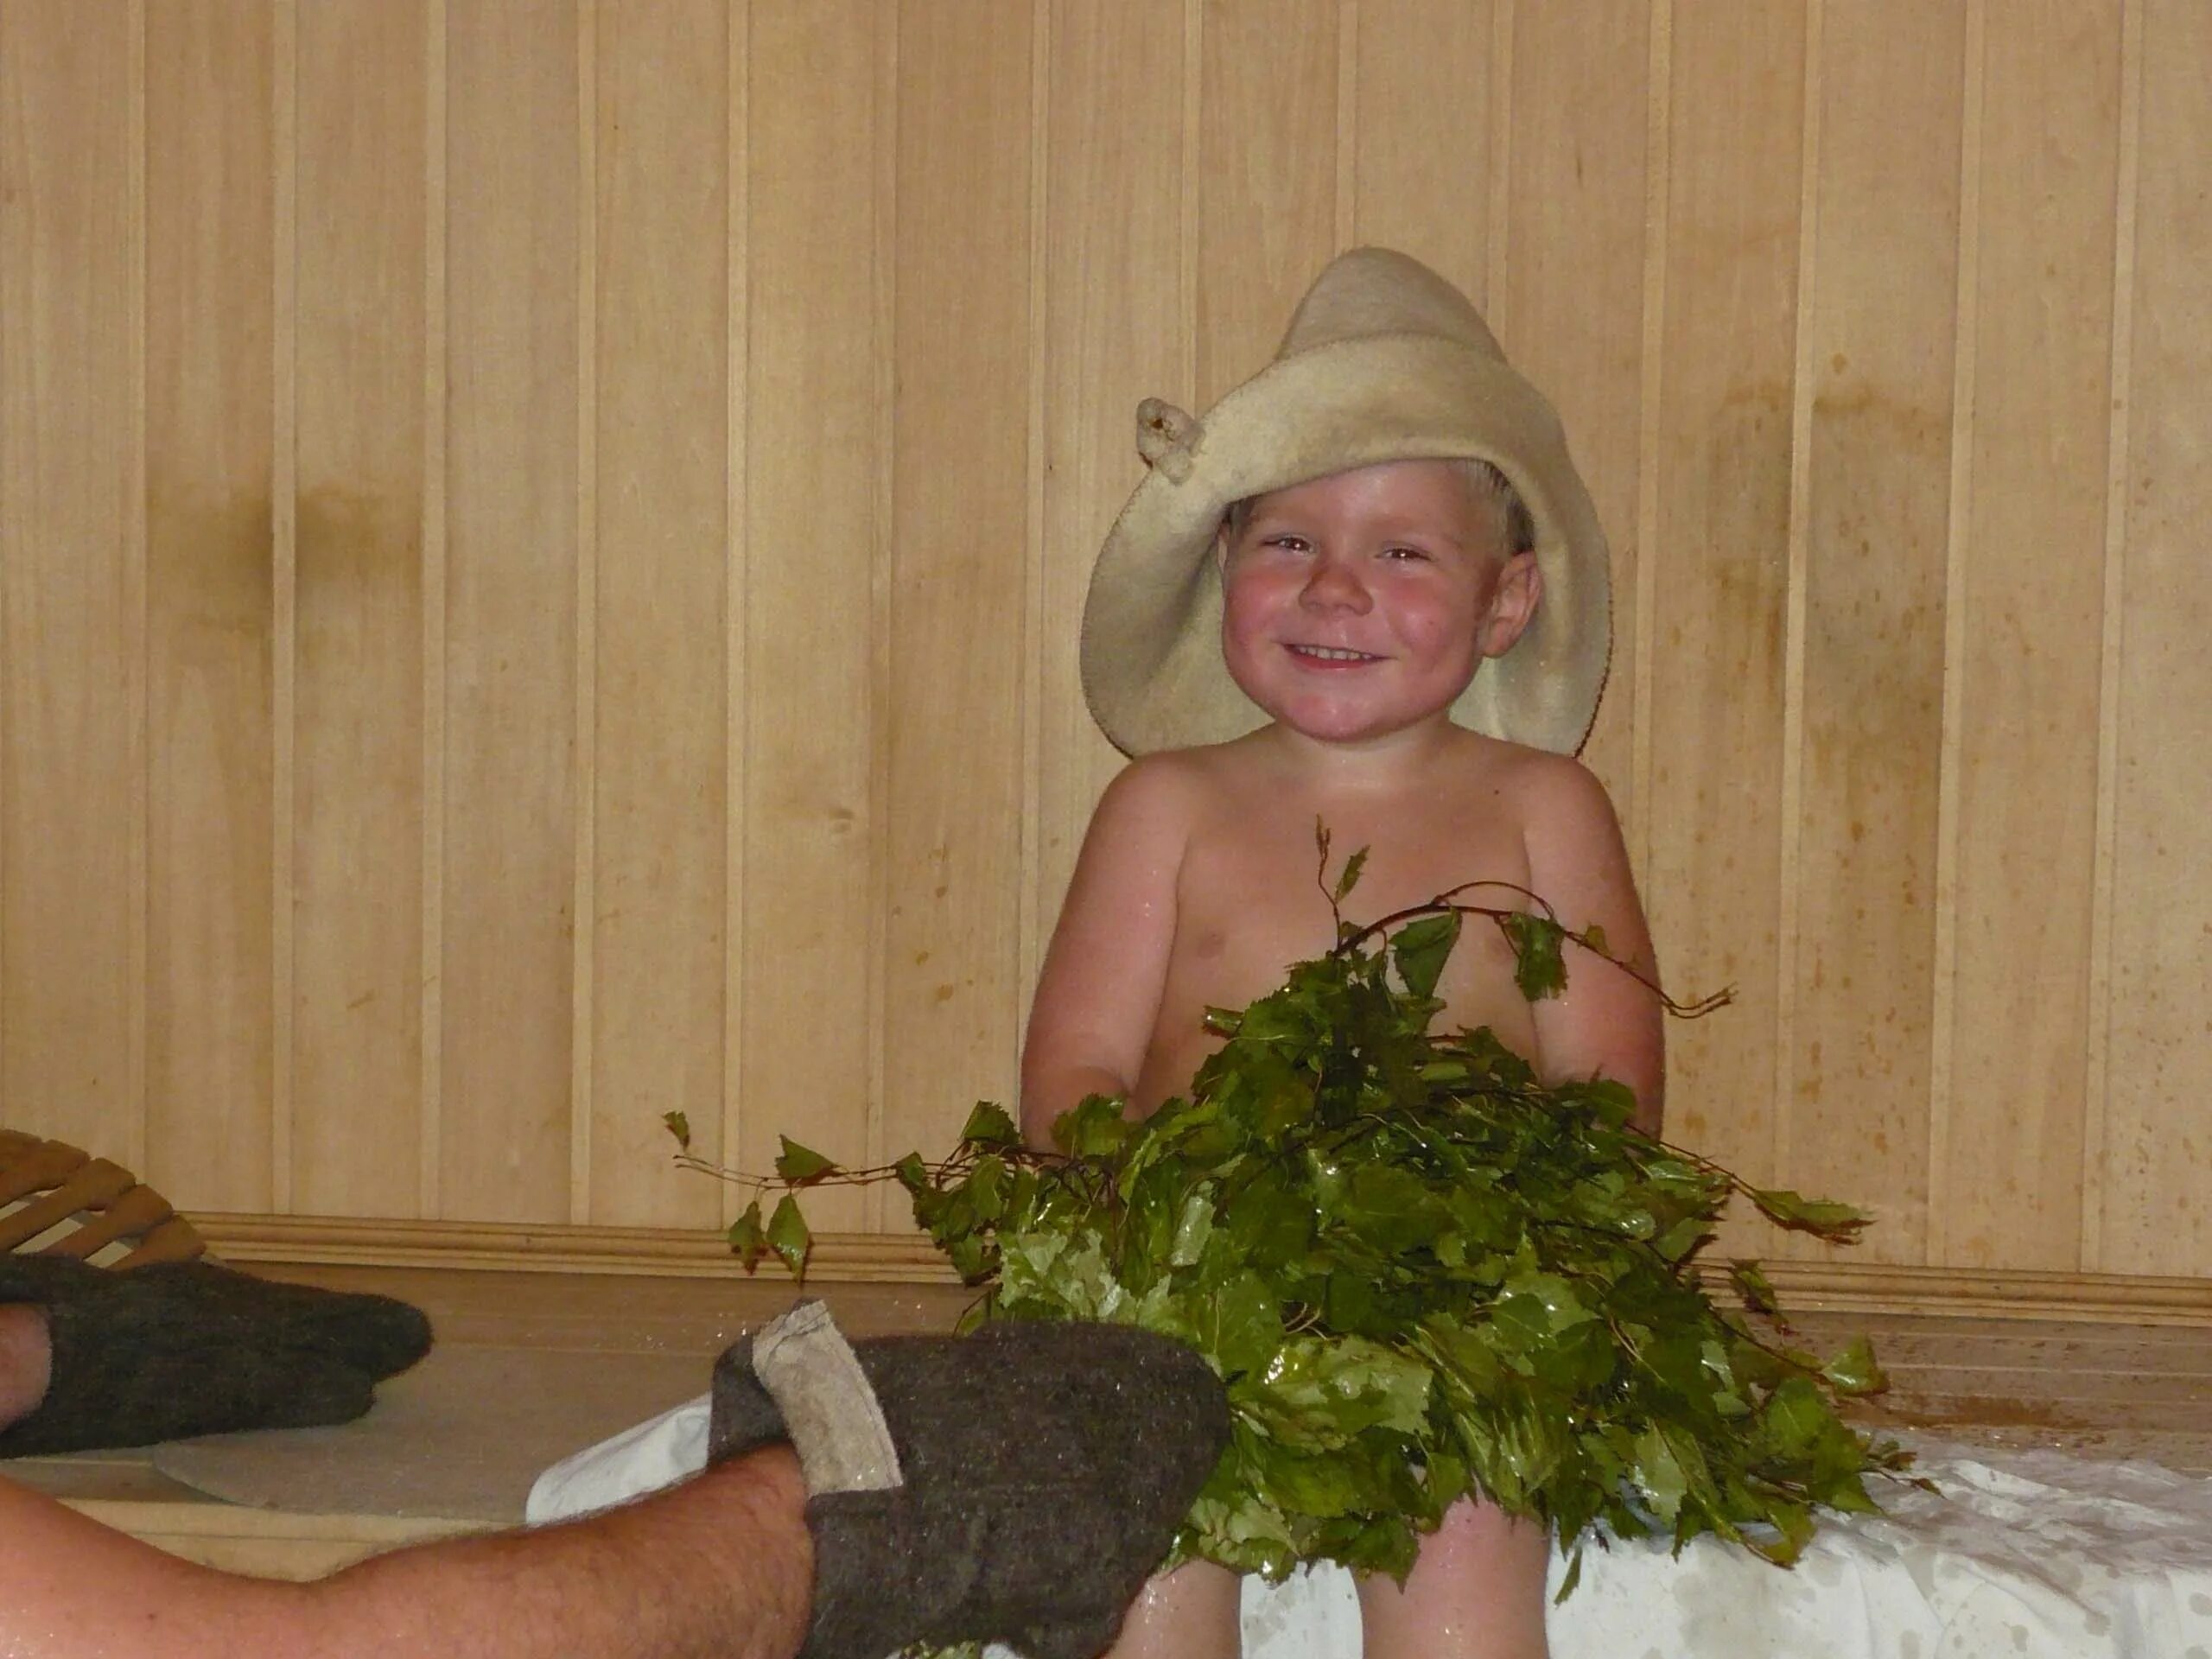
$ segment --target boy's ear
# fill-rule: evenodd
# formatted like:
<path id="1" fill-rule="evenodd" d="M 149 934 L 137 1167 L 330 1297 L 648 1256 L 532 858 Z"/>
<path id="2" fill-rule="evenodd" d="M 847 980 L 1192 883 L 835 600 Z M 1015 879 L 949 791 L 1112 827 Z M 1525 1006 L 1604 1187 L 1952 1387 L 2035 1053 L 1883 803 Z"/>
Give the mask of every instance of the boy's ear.
<path id="1" fill-rule="evenodd" d="M 1513 555 L 1499 570 L 1489 609 L 1478 629 L 1478 644 L 1482 655 L 1490 658 L 1503 655 L 1518 639 L 1533 620 L 1542 598 L 1543 586 L 1541 571 L 1533 550 Z"/>

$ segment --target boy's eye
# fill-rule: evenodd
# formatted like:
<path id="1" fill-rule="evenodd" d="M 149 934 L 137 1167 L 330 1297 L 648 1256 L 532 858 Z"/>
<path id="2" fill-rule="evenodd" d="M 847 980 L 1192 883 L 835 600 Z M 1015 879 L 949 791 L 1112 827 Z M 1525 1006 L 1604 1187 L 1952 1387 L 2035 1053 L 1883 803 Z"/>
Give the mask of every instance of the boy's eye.
<path id="1" fill-rule="evenodd" d="M 1402 545 L 1394 545 L 1383 549 L 1383 556 L 1386 559 L 1403 561 L 1427 561 L 1429 556 L 1421 549 Z"/>
<path id="2" fill-rule="evenodd" d="M 1310 544 L 1304 537 L 1287 532 L 1280 532 L 1263 537 L 1262 545 L 1294 552 L 1309 551 Z"/>

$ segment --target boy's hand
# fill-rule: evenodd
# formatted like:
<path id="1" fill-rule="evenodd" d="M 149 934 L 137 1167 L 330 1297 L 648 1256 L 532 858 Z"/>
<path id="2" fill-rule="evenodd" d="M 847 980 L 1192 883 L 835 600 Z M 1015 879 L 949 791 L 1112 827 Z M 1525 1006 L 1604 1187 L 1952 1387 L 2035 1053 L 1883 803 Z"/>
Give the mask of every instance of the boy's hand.
<path id="1" fill-rule="evenodd" d="M 1111 1643 L 1128 1605 L 1160 1560 L 1228 1442 L 1229 1414 L 1223 1387 L 1205 1363 L 1184 1345 L 1126 1325 L 996 1323 L 968 1338 L 890 1338 L 847 1344 L 819 1302 L 805 1304 L 725 1352 L 715 1370 L 710 1460 L 789 1439 L 805 1472 L 817 1563 L 812 1620 L 801 1659 L 874 1659 L 916 1642 L 1004 1641 L 1033 1659 L 1090 1659 Z"/>

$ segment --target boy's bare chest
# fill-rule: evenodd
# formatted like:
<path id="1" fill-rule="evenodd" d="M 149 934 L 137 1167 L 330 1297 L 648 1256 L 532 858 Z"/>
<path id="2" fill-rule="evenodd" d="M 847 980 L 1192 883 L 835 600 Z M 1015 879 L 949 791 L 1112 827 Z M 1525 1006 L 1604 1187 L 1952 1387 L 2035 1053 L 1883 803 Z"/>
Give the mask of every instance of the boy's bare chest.
<path id="1" fill-rule="evenodd" d="M 1337 804 L 1323 813 L 1332 836 L 1325 873 L 1315 847 L 1314 814 L 1294 809 L 1224 816 L 1192 836 L 1181 872 L 1170 990 L 1182 1000 L 1234 1006 L 1277 988 L 1289 963 L 1322 953 L 1333 943 L 1331 907 L 1323 883 L 1334 886 L 1351 855 L 1367 849 L 1359 880 L 1342 906 L 1344 919 L 1357 925 L 1429 899 L 1447 889 L 1477 879 L 1525 885 L 1529 873 L 1519 826 L 1510 817 L 1462 798 L 1410 807 L 1399 802 L 1362 810 Z M 1491 928 L 1469 927 L 1440 988 L 1453 1007 L 1490 1018 L 1496 988 L 1510 991 L 1510 959 Z M 1515 894 L 1499 889 L 1464 895 L 1470 901 L 1512 907 Z"/>

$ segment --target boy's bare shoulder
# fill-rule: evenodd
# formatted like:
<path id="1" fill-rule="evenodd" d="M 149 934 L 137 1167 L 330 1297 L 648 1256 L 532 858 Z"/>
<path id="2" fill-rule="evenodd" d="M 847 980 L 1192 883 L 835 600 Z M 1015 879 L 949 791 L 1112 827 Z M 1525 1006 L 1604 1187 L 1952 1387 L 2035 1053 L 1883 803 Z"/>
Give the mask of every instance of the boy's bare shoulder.
<path id="1" fill-rule="evenodd" d="M 1556 827 L 1592 821 L 1609 823 L 1614 816 L 1609 796 L 1598 779 L 1578 758 L 1470 732 L 1462 753 L 1468 780 L 1510 808 L 1527 827 Z"/>
<path id="2" fill-rule="evenodd" d="M 1147 838 L 1183 838 L 1222 795 L 1224 785 L 1218 764 L 1207 748 L 1160 751 L 1136 758 L 1114 776 L 1101 796 L 1092 817 L 1093 830 L 1118 836 L 1142 835 Z"/>

